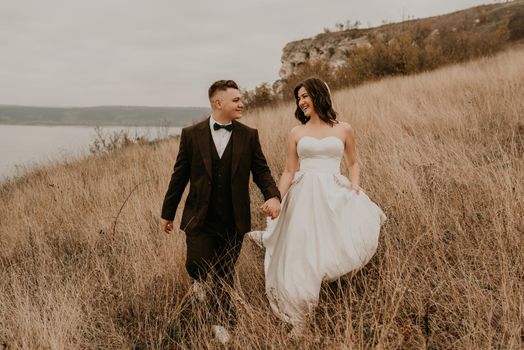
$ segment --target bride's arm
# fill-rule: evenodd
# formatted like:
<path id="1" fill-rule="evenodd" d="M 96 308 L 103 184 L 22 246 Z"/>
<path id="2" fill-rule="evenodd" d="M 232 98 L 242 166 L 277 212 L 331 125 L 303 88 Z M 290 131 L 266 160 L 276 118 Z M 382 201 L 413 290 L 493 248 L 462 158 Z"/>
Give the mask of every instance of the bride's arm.
<path id="1" fill-rule="evenodd" d="M 286 162 L 284 170 L 280 178 L 278 186 L 282 199 L 289 189 L 296 171 L 297 171 L 299 166 L 299 162 L 296 145 L 297 126 L 289 132 L 287 144 L 287 151 Z"/>
<path id="2" fill-rule="evenodd" d="M 352 189 L 356 191 L 358 195 L 360 189 L 359 185 L 360 167 L 358 162 L 358 158 L 356 150 L 356 141 L 355 134 L 351 126 L 346 123 L 342 123 L 345 130 L 345 142 L 344 157 L 346 165 L 349 171 L 349 178 L 352 184 Z"/>

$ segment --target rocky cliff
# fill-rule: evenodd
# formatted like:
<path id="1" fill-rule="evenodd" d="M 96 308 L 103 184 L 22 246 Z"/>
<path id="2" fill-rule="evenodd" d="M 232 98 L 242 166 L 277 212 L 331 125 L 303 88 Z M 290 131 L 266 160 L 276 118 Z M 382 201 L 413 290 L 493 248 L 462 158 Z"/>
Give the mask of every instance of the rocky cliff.
<path id="1" fill-rule="evenodd" d="M 399 23 L 387 24 L 379 27 L 363 29 L 353 29 L 323 33 L 314 37 L 288 43 L 284 48 L 281 60 L 282 65 L 279 72 L 280 80 L 274 83 L 274 88 L 277 92 L 280 86 L 291 76 L 296 73 L 300 66 L 309 61 L 321 60 L 333 67 L 342 65 L 356 48 L 371 46 L 369 39 L 371 35 L 386 38 L 390 37 L 396 33 L 404 31 L 412 31 L 423 28 L 428 39 L 439 35 L 440 30 L 447 29 L 465 31 L 482 34 L 487 31 L 492 31 L 503 28 L 508 30 L 510 41 L 516 41 L 524 38 L 524 1 L 520 0 L 501 4 L 484 5 L 444 15 L 422 19 L 416 19 Z"/>

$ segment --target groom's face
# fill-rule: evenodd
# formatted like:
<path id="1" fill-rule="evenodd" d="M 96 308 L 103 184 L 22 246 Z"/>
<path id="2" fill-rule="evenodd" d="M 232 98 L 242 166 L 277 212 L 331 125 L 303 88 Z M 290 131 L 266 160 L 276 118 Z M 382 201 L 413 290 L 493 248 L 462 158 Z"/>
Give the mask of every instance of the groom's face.
<path id="1" fill-rule="evenodd" d="M 220 91 L 219 95 L 220 103 L 220 108 L 222 116 L 231 120 L 238 119 L 242 117 L 242 113 L 244 106 L 241 99 L 241 95 L 239 90 L 233 88 L 229 88 L 225 91 Z"/>

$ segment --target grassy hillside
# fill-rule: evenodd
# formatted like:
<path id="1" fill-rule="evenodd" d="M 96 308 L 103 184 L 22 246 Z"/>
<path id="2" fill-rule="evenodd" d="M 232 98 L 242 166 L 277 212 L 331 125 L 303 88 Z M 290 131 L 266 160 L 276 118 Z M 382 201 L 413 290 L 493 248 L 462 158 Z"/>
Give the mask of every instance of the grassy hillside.
<path id="1" fill-rule="evenodd" d="M 95 126 L 185 126 L 209 114 L 210 109 L 202 107 L 157 107 L 135 106 L 109 106 L 87 107 L 41 107 L 6 105 L 0 105 L 0 124 L 23 125 L 72 125 Z"/>
<path id="2" fill-rule="evenodd" d="M 262 252 L 246 241 L 239 264 L 239 320 L 231 347 L 236 349 L 295 348 L 333 348 L 521 349 L 524 319 L 523 243 L 524 223 L 524 49 L 503 52 L 495 57 L 409 77 L 393 78 L 338 92 L 333 99 L 342 119 L 351 123 L 356 131 L 362 170 L 362 187 L 385 211 L 389 219 L 382 231 L 378 253 L 362 271 L 343 278 L 339 285 L 324 287 L 320 305 L 306 337 L 295 343 L 286 338 L 287 327 L 270 313 L 263 291 Z M 107 155 L 94 156 L 42 169 L 0 186 L 0 344 L 7 349 L 123 349 L 218 348 L 204 322 L 205 312 L 188 304 L 188 279 L 184 269 L 185 243 L 182 233 L 166 236 L 158 227 L 160 207 L 177 152 L 176 139 L 152 145 L 130 146 Z M 243 120 L 259 129 L 263 146 L 274 173 L 279 175 L 283 165 L 286 133 L 296 122 L 293 117 L 293 105 L 254 111 Z M 256 210 L 262 199 L 254 187 L 252 208 L 256 227 L 262 227 L 264 217 Z"/>

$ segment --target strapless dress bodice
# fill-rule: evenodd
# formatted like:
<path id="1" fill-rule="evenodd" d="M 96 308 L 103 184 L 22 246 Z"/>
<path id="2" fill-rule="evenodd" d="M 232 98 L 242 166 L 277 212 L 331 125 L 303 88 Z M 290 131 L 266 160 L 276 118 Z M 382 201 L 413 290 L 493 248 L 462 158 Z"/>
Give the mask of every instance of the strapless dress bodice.
<path id="1" fill-rule="evenodd" d="M 340 173 L 340 163 L 343 156 L 344 145 L 341 139 L 335 136 L 329 136 L 322 138 L 317 138 L 310 136 L 302 136 L 297 144 L 297 151 L 300 162 L 300 172 L 316 172 L 338 174 Z"/>

